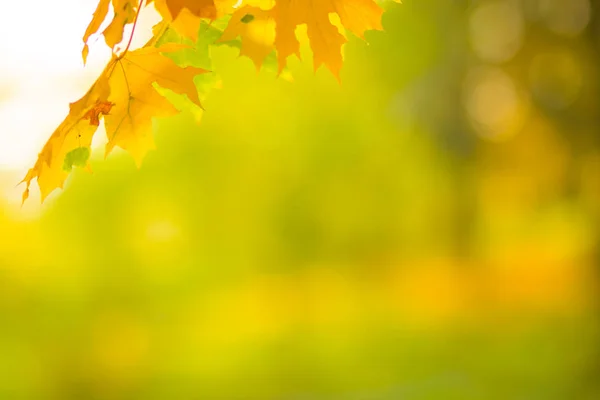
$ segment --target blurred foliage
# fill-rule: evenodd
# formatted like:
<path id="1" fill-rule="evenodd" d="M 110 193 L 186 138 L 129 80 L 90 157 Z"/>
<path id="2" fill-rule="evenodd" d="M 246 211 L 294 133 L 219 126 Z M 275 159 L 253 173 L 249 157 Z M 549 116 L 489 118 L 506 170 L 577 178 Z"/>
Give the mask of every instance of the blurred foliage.
<path id="1" fill-rule="evenodd" d="M 587 0 L 418 0 L 391 7 L 384 17 L 385 33 L 369 32 L 367 44 L 353 38 L 347 47 L 341 87 L 325 70 L 313 75 L 308 63 L 289 65 L 295 83 L 277 80 L 272 72 L 256 73 L 250 59 L 238 59 L 236 50 L 225 46 L 215 49 L 215 63 L 224 84 L 204 101 L 206 111 L 199 127 L 190 113 L 156 122 L 157 148 L 138 171 L 126 154 L 100 161 L 102 148 L 92 152 L 93 175 L 77 169 L 63 193 L 52 195 L 39 218 L 24 218 L 34 203 L 17 212 L 7 203 L 0 208 L 0 399 L 596 399 L 600 394 L 600 333 L 597 317 L 600 223 L 599 63 L 600 25 L 595 4 Z"/>

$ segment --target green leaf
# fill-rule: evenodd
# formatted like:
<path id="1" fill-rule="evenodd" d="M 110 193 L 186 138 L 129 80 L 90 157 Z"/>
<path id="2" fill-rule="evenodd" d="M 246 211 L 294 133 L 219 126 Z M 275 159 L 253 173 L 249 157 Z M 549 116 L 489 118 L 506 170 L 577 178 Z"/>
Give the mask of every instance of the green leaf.
<path id="1" fill-rule="evenodd" d="M 251 14 L 246 14 L 241 18 L 241 22 L 245 24 L 249 23 L 253 21 L 255 17 Z"/>
<path id="2" fill-rule="evenodd" d="M 79 147 L 67 153 L 65 157 L 62 169 L 65 171 L 70 172 L 72 171 L 73 166 L 81 167 L 85 167 L 90 156 L 90 147 Z"/>

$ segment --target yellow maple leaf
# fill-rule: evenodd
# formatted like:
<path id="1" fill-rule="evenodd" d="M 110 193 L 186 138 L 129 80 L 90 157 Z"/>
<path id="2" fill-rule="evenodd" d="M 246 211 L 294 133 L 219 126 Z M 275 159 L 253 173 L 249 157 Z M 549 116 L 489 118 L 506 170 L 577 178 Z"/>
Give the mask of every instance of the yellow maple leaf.
<path id="1" fill-rule="evenodd" d="M 161 53 L 182 49 L 181 45 L 169 44 L 160 48 L 146 47 L 126 53 L 120 57 L 114 56 L 98 79 L 80 100 L 70 104 L 69 114 L 53 133 L 39 155 L 35 165 L 28 172 L 22 182 L 26 182 L 26 188 L 23 194 L 23 202 L 27 199 L 32 180 L 37 179 L 42 201 L 56 188 L 62 188 L 70 170 L 70 165 L 64 166 L 67 156 L 78 149 L 89 148 L 101 118 L 103 118 L 108 138 L 107 154 L 116 146 L 122 147 L 130 152 L 139 166 L 146 152 L 154 146 L 152 136 L 152 117 L 176 114 L 176 109 L 152 87 L 154 83 L 179 94 L 185 95 L 194 103 L 201 106 L 197 90 L 192 79 L 197 75 L 208 71 L 193 67 L 181 68 Z"/>
<path id="2" fill-rule="evenodd" d="M 306 24 L 314 61 L 315 70 L 323 63 L 339 79 L 340 70 L 343 62 L 341 49 L 346 40 L 337 27 L 330 21 L 330 13 L 335 13 L 339 17 L 342 26 L 362 38 L 365 31 L 370 29 L 381 30 L 381 18 L 383 11 L 374 0 L 277 0 L 275 5 L 276 31 L 275 45 L 278 52 L 279 65 L 281 70 L 286 64 L 287 57 L 293 54 L 299 55 L 299 44 L 295 34 L 296 26 Z"/>
<path id="3" fill-rule="evenodd" d="M 115 61 L 115 67 L 109 79 L 111 91 L 108 101 L 115 104 L 110 114 L 104 117 L 106 131 L 108 139 L 106 150 L 107 156 L 116 145 L 129 151 L 139 167 L 148 150 L 153 149 L 154 145 L 152 133 L 152 117 L 166 116 L 178 113 L 174 106 L 156 91 L 152 84 L 156 82 L 159 86 L 187 96 L 191 101 L 201 107 L 196 86 L 192 80 L 195 76 L 209 71 L 189 66 L 184 68 L 179 67 L 171 60 L 159 53 L 175 50 L 182 47 L 175 45 L 167 45 L 158 49 L 150 47 L 142 48 L 128 53 Z"/>
<path id="4" fill-rule="evenodd" d="M 275 48 L 277 52 L 280 73 L 286 67 L 288 56 L 295 55 L 300 57 L 300 44 L 296 36 L 296 28 L 301 25 L 306 25 L 316 71 L 323 63 L 338 79 L 343 62 L 342 47 L 346 40 L 339 28 L 347 30 L 363 39 L 366 30 L 382 30 L 381 19 L 383 11 L 375 0 L 246 0 L 244 6 L 235 11 L 221 40 L 231 40 L 239 35 L 242 42 L 241 54 L 246 55 L 259 67 L 266 56 Z M 336 15 L 340 26 L 332 21 L 331 15 Z"/>
<path id="5" fill-rule="evenodd" d="M 91 124 L 90 112 L 100 103 L 106 102 L 110 92 L 107 77 L 113 66 L 109 64 L 98 79 L 81 99 L 69 105 L 69 114 L 53 133 L 41 151 L 35 164 L 27 173 L 22 182 L 26 182 L 26 188 L 23 194 L 23 203 L 28 198 L 30 184 L 33 179 L 37 179 L 42 201 L 56 188 L 62 188 L 68 173 L 62 168 L 65 157 L 71 151 L 77 148 L 90 146 L 93 135 L 97 129 L 97 125 Z"/>

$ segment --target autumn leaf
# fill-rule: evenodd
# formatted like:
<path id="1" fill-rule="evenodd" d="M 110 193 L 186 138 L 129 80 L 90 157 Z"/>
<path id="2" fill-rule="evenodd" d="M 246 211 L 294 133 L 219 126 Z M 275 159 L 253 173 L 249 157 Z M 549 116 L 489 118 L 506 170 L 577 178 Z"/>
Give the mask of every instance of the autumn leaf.
<path id="1" fill-rule="evenodd" d="M 184 46 L 171 44 L 160 48 L 146 47 L 127 53 L 120 57 L 114 57 L 88 92 L 78 101 L 70 105 L 70 113 L 52 135 L 39 155 L 34 167 L 29 170 L 23 181 L 27 185 L 23 197 L 24 202 L 27 198 L 31 181 L 37 179 L 43 201 L 55 188 L 62 188 L 70 170 L 62 167 L 66 165 L 76 165 L 66 159 L 74 150 L 85 147 L 89 148 L 101 118 L 103 118 L 108 140 L 106 151 L 107 156 L 116 145 L 129 151 L 139 166 L 148 150 L 154 148 L 152 133 L 152 117 L 172 115 L 178 112 L 167 99 L 159 94 L 153 85 L 157 84 L 178 94 L 185 95 L 194 103 L 201 106 L 197 91 L 193 81 L 194 77 L 208 71 L 193 67 L 182 68 L 161 53 L 180 50 Z"/>
<path id="2" fill-rule="evenodd" d="M 98 105 L 107 102 L 110 90 L 106 77 L 113 66 L 109 64 L 98 79 L 81 99 L 69 105 L 69 114 L 55 130 L 43 148 L 35 164 L 27 173 L 22 182 L 26 182 L 26 188 L 23 194 L 23 202 L 28 198 L 30 184 L 33 179 L 37 179 L 42 201 L 56 188 L 62 188 L 68 173 L 62 169 L 66 154 L 79 147 L 90 147 L 93 136 L 98 127 L 92 123 L 90 111 L 98 108 Z"/>
<path id="3" fill-rule="evenodd" d="M 152 133 L 152 118 L 173 115 L 178 112 L 168 100 L 159 94 L 153 86 L 153 82 L 178 94 L 184 94 L 194 103 L 201 107 L 197 89 L 194 83 L 194 77 L 208 71 L 190 66 L 183 68 L 179 67 L 171 60 L 159 53 L 181 49 L 176 45 L 167 45 L 159 49 L 151 47 L 142 48 L 128 53 L 115 61 L 115 67 L 109 78 L 109 84 L 111 91 L 108 101 L 115 104 L 111 113 L 104 118 L 108 141 L 106 148 L 106 156 L 110 153 L 114 147 L 118 146 L 130 152 L 139 166 L 148 150 L 153 149 L 154 145 Z"/>
<path id="4" fill-rule="evenodd" d="M 342 47 L 347 40 L 343 33 L 344 29 L 363 39 L 366 30 L 382 30 L 381 19 L 383 9 L 373 0 L 249 0 L 234 12 L 221 40 L 227 41 L 239 36 L 242 42 L 240 54 L 249 56 L 258 68 L 270 52 L 276 49 L 280 74 L 285 67 L 289 56 L 295 55 L 300 59 L 300 44 L 296 35 L 297 26 L 305 25 L 313 54 L 314 70 L 324 64 L 338 79 L 343 62 Z M 339 21 L 339 25 L 332 21 L 331 15 L 335 15 Z"/>

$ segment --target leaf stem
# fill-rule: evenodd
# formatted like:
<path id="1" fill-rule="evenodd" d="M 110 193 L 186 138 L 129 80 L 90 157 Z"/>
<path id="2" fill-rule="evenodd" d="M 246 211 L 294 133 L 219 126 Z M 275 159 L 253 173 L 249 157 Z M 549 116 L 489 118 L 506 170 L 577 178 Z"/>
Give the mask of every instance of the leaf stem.
<path id="1" fill-rule="evenodd" d="M 134 20 L 132 29 L 127 45 L 125 49 L 119 57 L 120 58 L 124 57 L 125 55 L 128 51 L 132 42 L 132 41 L 136 27 L 142 7 L 143 7 L 144 0 L 140 0 L 138 5 L 138 9 Z"/>

